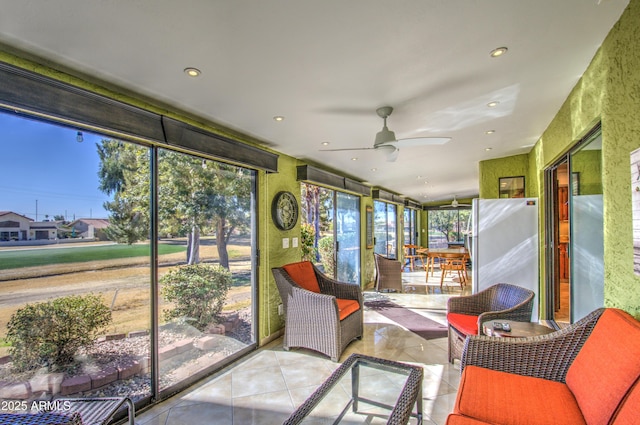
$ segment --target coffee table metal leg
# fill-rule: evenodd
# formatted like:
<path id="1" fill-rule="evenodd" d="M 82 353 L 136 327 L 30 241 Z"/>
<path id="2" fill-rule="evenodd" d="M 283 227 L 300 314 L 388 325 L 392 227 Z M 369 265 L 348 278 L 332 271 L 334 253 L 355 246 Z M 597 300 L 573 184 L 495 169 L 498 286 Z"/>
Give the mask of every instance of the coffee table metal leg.
<path id="1" fill-rule="evenodd" d="M 352 369 L 352 392 L 353 412 L 357 412 L 358 407 L 359 393 L 359 383 L 360 367 L 357 362 Z"/>

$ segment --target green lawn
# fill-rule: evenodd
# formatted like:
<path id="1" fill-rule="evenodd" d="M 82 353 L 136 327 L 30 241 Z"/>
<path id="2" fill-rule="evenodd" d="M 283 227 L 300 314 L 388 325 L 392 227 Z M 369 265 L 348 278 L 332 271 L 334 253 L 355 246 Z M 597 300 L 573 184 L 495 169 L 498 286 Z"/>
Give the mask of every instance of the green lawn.
<path id="1" fill-rule="evenodd" d="M 109 260 L 122 258 L 141 257 L 149 257 L 150 253 L 149 245 L 121 245 L 92 246 L 81 246 L 66 248 L 47 248 L 27 250 L 5 251 L 0 251 L 0 270 L 56 264 L 83 262 L 101 260 Z M 186 251 L 186 246 L 160 244 L 158 247 L 159 255 L 176 253 Z"/>

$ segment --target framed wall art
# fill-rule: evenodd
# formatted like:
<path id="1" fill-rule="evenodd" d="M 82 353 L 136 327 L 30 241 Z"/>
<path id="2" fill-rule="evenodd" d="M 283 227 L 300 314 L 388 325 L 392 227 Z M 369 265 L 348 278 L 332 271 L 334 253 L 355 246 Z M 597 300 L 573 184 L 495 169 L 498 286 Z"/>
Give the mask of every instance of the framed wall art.
<path id="1" fill-rule="evenodd" d="M 505 177 L 499 178 L 499 198 L 525 198 L 525 176 L 516 176 L 514 177 Z"/>

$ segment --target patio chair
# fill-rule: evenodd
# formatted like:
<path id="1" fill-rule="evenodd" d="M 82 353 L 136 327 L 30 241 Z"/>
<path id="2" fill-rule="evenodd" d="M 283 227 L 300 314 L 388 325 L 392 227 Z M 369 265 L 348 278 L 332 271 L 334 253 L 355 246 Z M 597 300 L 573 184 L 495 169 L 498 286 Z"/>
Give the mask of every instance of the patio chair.
<path id="1" fill-rule="evenodd" d="M 283 303 L 285 319 L 284 341 L 283 345 L 285 350 L 295 347 L 307 348 L 324 354 L 330 357 L 336 363 L 348 344 L 355 339 L 361 339 L 363 334 L 363 297 L 359 285 L 339 282 L 324 275 L 310 261 L 303 261 L 271 269 Z"/>
<path id="2" fill-rule="evenodd" d="M 377 292 L 385 292 L 390 291 L 403 292 L 402 279 L 402 265 L 399 261 L 387 258 L 379 254 L 374 253 L 374 256 L 376 271 L 375 283 Z"/>
<path id="3" fill-rule="evenodd" d="M 448 341 L 449 362 L 453 363 L 455 359 L 461 359 L 464 343 L 467 336 L 482 334 L 482 322 L 502 319 L 523 322 L 530 322 L 533 308 L 534 291 L 515 285 L 504 283 L 499 283 L 472 295 L 467 296 L 453 297 L 448 300 L 447 311 L 447 320 L 449 324 Z"/>

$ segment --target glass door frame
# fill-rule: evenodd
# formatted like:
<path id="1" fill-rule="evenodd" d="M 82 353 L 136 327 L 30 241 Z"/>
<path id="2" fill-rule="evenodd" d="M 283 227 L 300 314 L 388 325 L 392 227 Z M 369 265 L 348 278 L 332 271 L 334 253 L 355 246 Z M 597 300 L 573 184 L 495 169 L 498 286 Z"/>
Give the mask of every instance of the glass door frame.
<path id="1" fill-rule="evenodd" d="M 598 123 L 565 153 L 560 156 L 555 162 L 544 170 L 545 217 L 544 221 L 545 241 L 544 247 L 545 275 L 544 281 L 545 293 L 545 314 L 542 319 L 547 320 L 553 327 L 560 328 L 555 319 L 555 312 L 560 303 L 560 294 L 559 257 L 558 250 L 560 242 L 560 224 L 556 212 L 558 208 L 558 186 L 557 172 L 559 167 L 566 164 L 568 184 L 568 230 L 569 238 L 567 251 L 569 268 L 569 295 L 568 299 L 569 307 L 569 319 L 571 323 L 580 318 L 574 318 L 573 305 L 574 301 L 573 290 L 574 274 L 572 270 L 574 253 L 572 220 L 574 212 L 573 205 L 572 176 L 572 157 L 590 143 L 602 135 L 601 123 Z"/>
<path id="2" fill-rule="evenodd" d="M 334 199 L 333 203 L 334 211 L 334 221 L 337 225 L 340 218 L 342 209 L 341 206 L 345 200 L 354 201 L 357 205 L 356 209 L 351 209 L 356 221 L 354 225 L 355 234 L 350 244 L 347 238 L 347 233 L 343 232 L 338 232 L 338 225 L 334 226 L 334 240 L 335 247 L 334 251 L 335 261 L 335 277 L 338 281 L 353 283 L 360 283 L 362 273 L 361 266 L 361 230 L 360 221 L 361 201 L 360 196 L 350 194 L 345 192 L 334 190 Z M 355 255 L 348 255 L 348 260 L 345 252 L 349 249 L 356 252 Z M 355 275 L 351 277 L 348 271 L 350 267 L 355 271 Z M 344 262 L 345 258 L 347 261 L 346 265 Z M 351 263 L 355 260 L 356 264 Z"/>
<path id="3" fill-rule="evenodd" d="M 333 222 L 332 230 L 324 236 L 332 235 L 333 239 L 333 250 L 331 259 L 324 258 L 326 262 L 331 260 L 332 264 L 326 267 L 332 268 L 332 270 L 322 270 L 329 276 L 337 280 L 342 270 L 339 253 L 341 242 L 336 223 L 338 215 L 338 208 L 339 194 L 343 195 L 356 200 L 358 205 L 357 209 L 354 213 L 357 220 L 356 228 L 357 234 L 356 240 L 359 251 L 355 258 L 359 263 L 353 267 L 357 270 L 357 275 L 354 282 L 352 278 L 345 281 L 360 284 L 362 279 L 362 261 L 360 252 L 362 245 L 362 232 L 360 223 L 362 204 L 360 195 L 355 194 L 316 184 L 302 181 L 300 189 L 302 202 L 306 202 L 303 193 L 304 187 L 310 187 L 317 188 L 318 192 L 317 199 L 313 202 L 319 204 L 314 208 L 318 208 L 317 215 L 318 222 L 320 222 L 322 214 L 319 210 L 325 208 L 328 214 L 328 220 Z M 316 233 L 314 245 L 316 249 L 320 248 L 319 240 L 323 238 L 318 234 L 321 227 L 319 223 L 312 223 Z M 330 198 L 330 205 L 322 205 L 320 193 L 327 193 Z M 322 261 L 322 255 L 317 250 L 314 265 Z M 308 223 L 306 214 L 302 214 L 303 224 Z"/>

